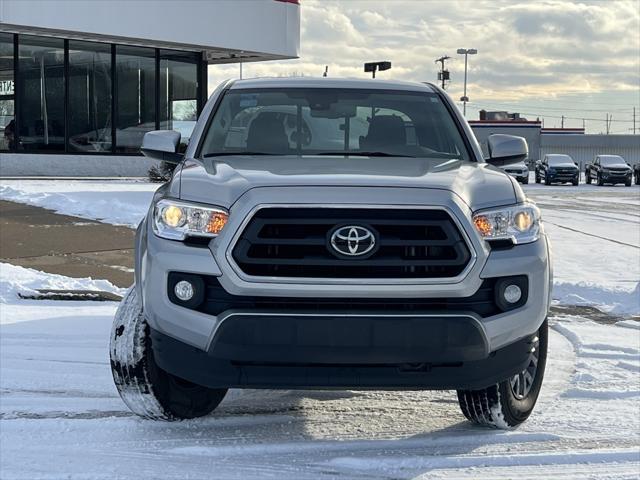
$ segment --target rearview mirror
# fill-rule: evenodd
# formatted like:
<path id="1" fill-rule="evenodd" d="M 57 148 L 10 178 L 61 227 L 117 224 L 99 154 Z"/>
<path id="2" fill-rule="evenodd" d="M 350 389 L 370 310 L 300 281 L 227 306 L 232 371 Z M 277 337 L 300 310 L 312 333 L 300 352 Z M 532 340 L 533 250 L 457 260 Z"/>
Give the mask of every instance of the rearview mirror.
<path id="1" fill-rule="evenodd" d="M 523 161 L 528 157 L 528 147 L 525 138 L 510 135 L 500 134 L 493 134 L 488 137 L 488 147 L 489 157 L 486 161 L 491 164 L 497 166 L 502 166 Z"/>
<path id="2" fill-rule="evenodd" d="M 150 158 L 171 163 L 177 164 L 181 162 L 183 158 L 183 154 L 177 152 L 177 148 L 180 142 L 181 136 L 179 132 L 171 130 L 157 130 L 148 132 L 144 135 L 141 150 L 144 155 Z"/>

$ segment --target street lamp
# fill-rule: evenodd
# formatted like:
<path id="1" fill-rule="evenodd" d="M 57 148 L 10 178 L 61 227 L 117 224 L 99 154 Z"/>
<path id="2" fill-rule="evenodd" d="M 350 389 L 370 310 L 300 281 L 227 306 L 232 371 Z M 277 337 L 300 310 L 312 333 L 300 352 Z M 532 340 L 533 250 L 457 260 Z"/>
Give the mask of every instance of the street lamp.
<path id="1" fill-rule="evenodd" d="M 466 104 L 469 100 L 467 96 L 467 75 L 468 55 L 473 55 L 477 54 L 477 49 L 461 49 L 463 48 L 457 50 L 457 54 L 465 55 L 465 61 L 464 84 L 464 94 L 460 99 L 463 103 L 463 115 L 466 116 Z"/>

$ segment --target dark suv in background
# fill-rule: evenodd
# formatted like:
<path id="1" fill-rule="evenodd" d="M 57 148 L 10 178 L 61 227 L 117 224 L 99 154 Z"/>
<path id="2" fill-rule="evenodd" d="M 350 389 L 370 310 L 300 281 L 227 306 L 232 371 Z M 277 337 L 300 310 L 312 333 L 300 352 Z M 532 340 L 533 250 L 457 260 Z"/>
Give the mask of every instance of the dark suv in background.
<path id="1" fill-rule="evenodd" d="M 580 173 L 577 163 L 568 155 L 562 154 L 549 154 L 536 164 L 535 173 L 535 180 L 537 184 L 543 181 L 547 185 L 554 183 L 571 183 L 578 186 Z"/>
<path id="2" fill-rule="evenodd" d="M 608 183 L 613 185 L 623 183 L 627 186 L 631 186 L 632 182 L 632 169 L 628 163 L 620 156 L 616 155 L 598 155 L 593 162 L 586 165 L 585 170 L 585 175 L 586 183 L 590 184 L 594 179 L 598 186 L 601 186 Z"/>

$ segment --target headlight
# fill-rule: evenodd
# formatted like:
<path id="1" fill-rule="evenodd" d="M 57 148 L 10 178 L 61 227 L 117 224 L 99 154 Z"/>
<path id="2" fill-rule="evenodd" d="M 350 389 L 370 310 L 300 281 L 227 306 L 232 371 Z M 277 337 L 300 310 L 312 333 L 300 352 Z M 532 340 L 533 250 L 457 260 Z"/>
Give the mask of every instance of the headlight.
<path id="1" fill-rule="evenodd" d="M 222 208 L 212 207 L 172 200 L 162 199 L 154 206 L 153 227 L 155 234 L 163 238 L 175 240 L 183 240 L 187 237 L 216 237 L 222 230 L 228 221 L 228 212 Z"/>
<path id="2" fill-rule="evenodd" d="M 483 239 L 488 240 L 503 240 L 507 239 L 512 240 L 514 244 L 521 244 L 530 243 L 536 241 L 539 237 L 541 229 L 541 219 L 539 209 L 533 204 L 528 202 L 523 204 L 511 207 L 507 207 L 476 212 L 473 216 L 473 222 L 477 230 Z"/>
<path id="3" fill-rule="evenodd" d="M 550 174 L 554 174 L 556 173 L 556 169 L 554 168 L 549 168 L 549 172 Z"/>

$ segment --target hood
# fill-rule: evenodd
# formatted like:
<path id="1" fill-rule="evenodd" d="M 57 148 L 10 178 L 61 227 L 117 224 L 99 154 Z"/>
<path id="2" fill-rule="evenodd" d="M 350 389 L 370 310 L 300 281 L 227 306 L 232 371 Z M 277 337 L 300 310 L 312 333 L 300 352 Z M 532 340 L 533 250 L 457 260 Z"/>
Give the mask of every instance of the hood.
<path id="1" fill-rule="evenodd" d="M 180 199 L 218 205 L 229 208 L 244 192 L 256 187 L 345 186 L 371 187 L 416 188 L 449 190 L 458 196 L 473 209 L 512 204 L 521 199 L 522 194 L 516 188 L 507 174 L 485 163 L 467 162 L 456 160 L 395 157 L 352 157 L 236 156 L 211 158 L 200 160 L 189 159 L 185 161 L 181 170 L 172 180 L 179 183 Z"/>
<path id="2" fill-rule="evenodd" d="M 519 169 L 521 170 L 528 169 L 527 165 L 524 164 L 524 162 L 519 162 L 521 163 L 510 164 L 503 167 L 500 167 L 504 170 L 515 169 L 515 170 Z"/>
<path id="3" fill-rule="evenodd" d="M 621 163 L 615 163 L 604 165 L 602 165 L 602 168 L 606 169 L 610 168 L 621 169 L 626 169 L 631 170 L 631 167 L 627 164 L 623 162 L 619 162 Z"/>
<path id="4" fill-rule="evenodd" d="M 578 169 L 578 166 L 574 165 L 576 164 L 570 161 L 565 161 L 567 162 L 560 162 L 552 164 L 549 164 L 549 168 L 569 168 Z"/>

